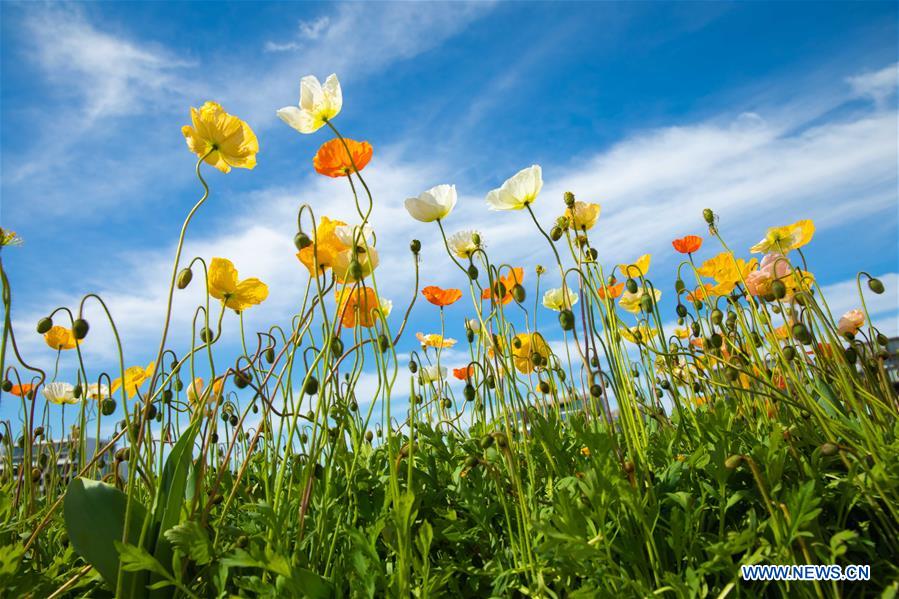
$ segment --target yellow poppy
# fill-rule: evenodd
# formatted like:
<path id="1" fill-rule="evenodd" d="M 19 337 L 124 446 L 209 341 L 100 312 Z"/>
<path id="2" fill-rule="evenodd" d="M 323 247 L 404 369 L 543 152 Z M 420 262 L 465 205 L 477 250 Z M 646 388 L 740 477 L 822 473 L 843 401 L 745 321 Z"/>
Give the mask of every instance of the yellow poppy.
<path id="1" fill-rule="evenodd" d="M 514 337 L 520 341 L 520 345 L 516 348 L 513 341 L 512 352 L 513 362 L 517 370 L 523 374 L 527 374 L 533 371 L 535 367 L 532 357 L 536 354 L 545 360 L 550 356 L 551 351 L 548 345 L 542 336 L 538 333 L 522 333 Z"/>
<path id="2" fill-rule="evenodd" d="M 231 261 L 223 258 L 214 257 L 210 263 L 209 270 L 208 291 L 211 296 L 222 301 L 226 307 L 239 311 L 243 311 L 247 308 L 261 303 L 268 297 L 268 287 L 257 278 L 250 278 L 238 281 L 238 272 Z"/>
<path id="3" fill-rule="evenodd" d="M 802 247 L 811 241 L 815 231 L 814 223 L 810 220 L 800 220 L 790 225 L 778 227 L 769 228 L 764 239 L 750 248 L 751 253 L 761 253 L 776 252 L 785 254 L 791 250 Z"/>
<path id="4" fill-rule="evenodd" d="M 69 329 L 55 324 L 48 332 L 44 334 L 44 339 L 48 346 L 55 350 L 67 350 L 74 349 L 79 342 L 76 339 L 73 332 Z"/>
<path id="5" fill-rule="evenodd" d="M 565 216 L 568 219 L 569 227 L 578 231 L 585 231 L 591 229 L 597 221 L 600 214 L 601 206 L 596 203 L 587 203 L 576 200 L 572 206 L 566 209 Z"/>
<path id="6" fill-rule="evenodd" d="M 232 167 L 252 169 L 256 166 L 256 155 L 259 150 L 258 140 L 249 125 L 237 117 L 229 114 L 216 102 L 207 101 L 200 109 L 191 108 L 192 126 L 186 125 L 182 127 L 182 132 L 191 151 L 201 157 L 205 156 L 204 161 L 226 174 Z"/>
<path id="7" fill-rule="evenodd" d="M 686 328 L 679 327 L 674 330 L 675 336 L 679 339 L 687 339 L 691 336 L 691 331 Z"/>
<path id="8" fill-rule="evenodd" d="M 154 368 L 155 362 L 150 362 L 146 368 L 138 366 L 133 366 L 126 369 L 124 375 L 124 387 L 127 397 L 130 398 L 134 396 L 139 388 L 152 376 Z M 110 388 L 110 393 L 115 393 L 119 388 L 123 386 L 123 378 L 118 378 L 112 381 Z"/>
<path id="9" fill-rule="evenodd" d="M 736 284 L 748 277 L 758 264 L 758 260 L 754 258 L 748 261 L 741 259 L 736 259 L 728 252 L 724 252 L 712 258 L 705 261 L 696 271 L 702 276 L 714 278 L 716 282 L 723 284 Z"/>
<path id="10" fill-rule="evenodd" d="M 642 298 L 646 292 L 643 287 L 639 287 L 636 293 L 625 292 L 619 301 L 619 306 L 627 311 L 635 314 L 641 311 Z M 662 293 L 660 289 L 653 289 L 654 303 L 656 303 L 660 300 Z"/>
<path id="11" fill-rule="evenodd" d="M 638 278 L 641 276 L 647 276 L 651 260 L 651 254 L 644 254 L 637 259 L 634 263 L 628 264 L 619 264 L 618 267 L 624 276 L 632 278 Z"/>
<path id="12" fill-rule="evenodd" d="M 619 332 L 624 339 L 635 344 L 639 344 L 648 340 L 657 335 L 657 330 L 646 325 L 642 325 L 626 328 L 623 327 L 619 329 Z"/>
<path id="13" fill-rule="evenodd" d="M 316 274 L 316 262 L 320 272 L 332 267 L 339 254 L 349 248 L 342 242 L 336 233 L 336 228 L 346 226 L 344 222 L 337 220 L 332 220 L 324 215 L 319 222 L 312 237 L 312 244 L 302 249 L 296 254 L 298 259 L 306 266 L 312 276 Z"/>
<path id="14" fill-rule="evenodd" d="M 439 334 L 424 334 L 420 332 L 416 333 L 416 337 L 423 347 L 444 348 L 451 348 L 458 342 L 454 339 L 450 338 L 446 338 Z"/>

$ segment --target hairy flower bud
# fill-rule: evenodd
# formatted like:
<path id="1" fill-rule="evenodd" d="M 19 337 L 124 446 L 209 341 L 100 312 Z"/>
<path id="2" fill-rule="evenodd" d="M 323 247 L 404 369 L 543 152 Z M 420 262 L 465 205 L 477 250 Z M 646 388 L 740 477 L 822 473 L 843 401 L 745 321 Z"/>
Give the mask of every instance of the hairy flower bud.
<path id="1" fill-rule="evenodd" d="M 87 321 L 81 318 L 74 320 L 72 330 L 76 339 L 80 340 L 85 338 L 88 333 L 89 325 Z"/>
<path id="2" fill-rule="evenodd" d="M 298 250 L 302 250 L 312 244 L 312 241 L 308 235 L 301 231 L 295 235 L 294 240 L 295 245 Z"/>
<path id="3" fill-rule="evenodd" d="M 413 239 L 410 243 L 410 249 L 412 253 L 417 255 L 420 252 L 421 248 L 421 243 L 418 239 Z"/>
<path id="4" fill-rule="evenodd" d="M 876 294 L 882 294 L 885 290 L 883 283 L 879 279 L 875 278 L 870 278 L 868 281 L 868 286 L 870 290 Z"/>
<path id="5" fill-rule="evenodd" d="M 566 205 L 566 206 L 570 207 L 574 205 L 575 201 L 575 197 L 573 193 L 567 190 L 564 194 L 564 201 Z"/>
<path id="6" fill-rule="evenodd" d="M 51 329 L 53 325 L 53 320 L 49 317 L 44 317 L 39 320 L 37 324 L 37 332 L 42 335 L 46 333 Z"/>

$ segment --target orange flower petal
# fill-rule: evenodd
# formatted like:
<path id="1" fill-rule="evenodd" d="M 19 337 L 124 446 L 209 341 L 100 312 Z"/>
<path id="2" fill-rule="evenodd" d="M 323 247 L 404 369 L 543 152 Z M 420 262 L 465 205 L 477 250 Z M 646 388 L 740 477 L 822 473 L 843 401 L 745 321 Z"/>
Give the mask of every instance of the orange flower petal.
<path id="1" fill-rule="evenodd" d="M 700 249 L 703 241 L 701 237 L 693 235 L 689 235 L 682 238 L 673 240 L 672 245 L 677 252 L 684 254 L 689 254 L 694 253 Z"/>
<path id="2" fill-rule="evenodd" d="M 342 141 L 338 139 L 332 139 L 321 146 L 313 159 L 313 166 L 318 173 L 334 178 L 347 176 L 354 171 L 354 164 L 356 170 L 361 171 L 369 162 L 373 154 L 373 148 L 367 141 L 360 142 L 346 138 Z"/>
<path id="3" fill-rule="evenodd" d="M 462 291 L 454 288 L 445 289 L 435 286 L 426 286 L 421 292 L 431 304 L 442 307 L 450 305 L 459 300 L 462 296 Z"/>

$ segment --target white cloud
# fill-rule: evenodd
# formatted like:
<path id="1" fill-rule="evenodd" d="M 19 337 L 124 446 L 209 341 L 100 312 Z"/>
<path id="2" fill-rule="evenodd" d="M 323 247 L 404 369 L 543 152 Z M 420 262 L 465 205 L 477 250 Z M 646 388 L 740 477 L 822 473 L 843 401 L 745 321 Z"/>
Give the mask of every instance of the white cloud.
<path id="1" fill-rule="evenodd" d="M 873 100 L 878 104 L 882 104 L 887 99 L 895 94 L 897 89 L 897 78 L 899 78 L 899 63 L 895 63 L 880 70 L 865 73 L 847 78 L 847 81 L 856 95 L 863 97 L 867 97 Z"/>

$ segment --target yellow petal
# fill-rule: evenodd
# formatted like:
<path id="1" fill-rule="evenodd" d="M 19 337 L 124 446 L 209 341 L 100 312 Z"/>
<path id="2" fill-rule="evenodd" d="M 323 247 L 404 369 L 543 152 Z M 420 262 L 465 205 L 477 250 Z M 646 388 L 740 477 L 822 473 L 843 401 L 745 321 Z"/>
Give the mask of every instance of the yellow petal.
<path id="1" fill-rule="evenodd" d="M 231 261 L 223 258 L 214 257 L 210 263 L 208 275 L 208 287 L 209 293 L 212 297 L 225 301 L 225 295 L 230 296 L 234 294 L 237 288 L 238 280 L 238 272 Z"/>
<path id="2" fill-rule="evenodd" d="M 225 305 L 236 310 L 243 310 L 251 306 L 261 304 L 268 296 L 269 291 L 267 285 L 256 278 L 248 278 L 239 283 L 233 296 Z"/>

